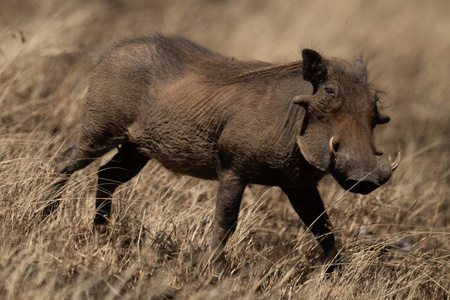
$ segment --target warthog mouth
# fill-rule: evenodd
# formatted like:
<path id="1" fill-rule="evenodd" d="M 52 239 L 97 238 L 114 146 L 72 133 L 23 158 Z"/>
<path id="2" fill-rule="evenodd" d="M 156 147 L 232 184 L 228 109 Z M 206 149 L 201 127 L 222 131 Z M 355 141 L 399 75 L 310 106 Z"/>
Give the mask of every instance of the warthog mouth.
<path id="1" fill-rule="evenodd" d="M 365 195 L 370 193 L 379 187 L 380 185 L 376 183 L 369 181 L 360 180 L 354 179 L 346 179 L 343 185 L 344 189 L 351 191 L 349 192 L 357 193 Z"/>

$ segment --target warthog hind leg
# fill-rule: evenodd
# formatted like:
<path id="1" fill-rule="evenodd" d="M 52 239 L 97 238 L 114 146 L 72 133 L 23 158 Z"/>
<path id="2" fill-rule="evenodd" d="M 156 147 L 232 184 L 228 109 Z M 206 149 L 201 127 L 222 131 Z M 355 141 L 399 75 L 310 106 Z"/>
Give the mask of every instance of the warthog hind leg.
<path id="1" fill-rule="evenodd" d="M 89 152 L 83 151 L 79 146 L 78 142 L 68 148 L 63 154 L 64 160 L 58 172 L 59 178 L 52 184 L 46 197 L 46 205 L 43 210 L 43 216 L 45 217 L 54 211 L 59 205 L 60 201 L 59 199 L 63 188 L 65 184 L 71 175 L 75 172 L 85 167 L 98 157 L 104 153 Z"/>
<path id="2" fill-rule="evenodd" d="M 118 186 L 126 182 L 135 176 L 145 166 L 149 159 L 148 157 L 139 152 L 134 144 L 126 143 L 121 146 L 117 154 L 106 164 L 101 167 L 98 172 L 98 184 L 96 198 L 96 214 L 94 220 L 94 225 L 104 225 L 109 219 L 111 212 L 111 199 L 112 195 Z"/>

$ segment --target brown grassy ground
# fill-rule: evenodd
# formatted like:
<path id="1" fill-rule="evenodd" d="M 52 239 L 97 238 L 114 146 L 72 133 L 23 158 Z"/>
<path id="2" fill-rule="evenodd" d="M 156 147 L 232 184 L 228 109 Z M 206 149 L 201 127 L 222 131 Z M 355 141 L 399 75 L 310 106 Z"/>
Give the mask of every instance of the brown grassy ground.
<path id="1" fill-rule="evenodd" d="M 0 299 L 276 299 L 450 299 L 450 293 L 450 119 L 450 84 L 450 3 L 446 1 L 323 1 L 267 0 L 235 1 L 206 0 L 176 1 L 113 0 L 107 1 L 52 1 L 2 0 L 0 8 Z M 246 190 L 237 232 L 230 241 L 227 255 L 233 269 L 215 278 L 206 265 L 205 256 L 210 237 L 216 183 L 174 175 L 152 162 L 133 180 L 122 187 L 114 197 L 115 215 L 110 236 L 98 236 L 91 229 L 96 171 L 102 161 L 97 162 L 72 177 L 63 196 L 64 203 L 53 219 L 41 223 L 36 214 L 52 176 L 57 155 L 75 139 L 81 120 L 88 77 L 101 53 L 118 40 L 155 32 L 175 33 L 192 39 L 223 53 L 241 58 L 285 62 L 299 59 L 302 47 L 316 48 L 327 55 L 348 58 L 363 57 L 370 63 L 372 80 L 387 92 L 383 100 L 392 118 L 391 123 L 377 129 L 376 142 L 389 154 L 402 149 L 404 160 L 390 182 L 370 195 L 364 197 L 346 193 L 330 178 L 323 179 L 320 189 L 332 220 L 343 257 L 343 267 L 329 276 L 325 275 L 318 259 L 320 251 L 311 235 L 302 225 L 279 189 L 253 186 Z"/>

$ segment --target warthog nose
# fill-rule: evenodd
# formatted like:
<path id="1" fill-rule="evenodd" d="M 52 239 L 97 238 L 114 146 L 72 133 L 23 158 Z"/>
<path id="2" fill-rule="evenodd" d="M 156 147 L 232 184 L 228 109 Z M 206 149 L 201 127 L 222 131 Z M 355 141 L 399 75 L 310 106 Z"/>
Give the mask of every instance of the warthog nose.
<path id="1" fill-rule="evenodd" d="M 344 183 L 344 187 L 346 190 L 350 190 L 351 192 L 363 194 L 368 194 L 379 187 L 380 185 L 374 182 L 354 179 L 348 178 Z"/>

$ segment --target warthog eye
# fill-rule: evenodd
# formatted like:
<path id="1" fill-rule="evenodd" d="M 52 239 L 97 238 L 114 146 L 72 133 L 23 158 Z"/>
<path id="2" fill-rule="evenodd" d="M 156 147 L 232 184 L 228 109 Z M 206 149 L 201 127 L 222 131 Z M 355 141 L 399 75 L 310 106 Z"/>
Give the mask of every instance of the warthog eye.
<path id="1" fill-rule="evenodd" d="M 332 100 L 337 98 L 340 94 L 340 88 L 338 83 L 336 82 L 329 82 L 324 88 L 322 94 L 322 98 L 325 100 Z"/>
<path id="2" fill-rule="evenodd" d="M 336 82 L 330 82 L 326 85 L 325 85 L 321 93 L 321 98 L 318 104 L 317 104 L 322 111 L 327 112 L 331 109 L 331 110 L 335 110 L 340 108 L 339 101 L 335 101 L 340 98 L 340 87 L 338 83 Z"/>
<path id="3" fill-rule="evenodd" d="M 330 87 L 326 87 L 324 90 L 329 96 L 334 97 L 335 97 L 335 93 L 334 89 Z"/>

